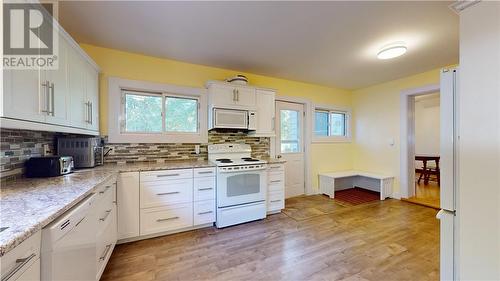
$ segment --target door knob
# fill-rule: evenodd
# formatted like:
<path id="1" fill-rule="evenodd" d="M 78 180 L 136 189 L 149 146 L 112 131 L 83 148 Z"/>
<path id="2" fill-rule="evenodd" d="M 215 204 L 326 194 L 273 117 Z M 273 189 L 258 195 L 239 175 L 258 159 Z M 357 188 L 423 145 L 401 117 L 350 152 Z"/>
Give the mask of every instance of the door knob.
<path id="1" fill-rule="evenodd" d="M 276 158 L 278 158 L 278 159 L 282 157 L 282 155 L 277 155 Z"/>

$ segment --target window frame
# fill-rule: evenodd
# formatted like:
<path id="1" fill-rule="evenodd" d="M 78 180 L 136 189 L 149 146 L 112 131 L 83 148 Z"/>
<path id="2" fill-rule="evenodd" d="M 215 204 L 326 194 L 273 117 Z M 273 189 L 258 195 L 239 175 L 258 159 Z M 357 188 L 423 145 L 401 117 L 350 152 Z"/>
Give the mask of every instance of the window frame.
<path id="1" fill-rule="evenodd" d="M 177 86 L 168 84 L 157 83 L 123 79 L 111 77 L 108 80 L 108 137 L 110 143 L 204 143 L 208 142 L 207 99 L 206 89 Z M 129 92 L 133 94 L 157 96 L 162 96 L 162 132 L 129 132 L 125 131 L 126 122 L 125 117 L 125 95 Z M 168 97 L 189 99 L 197 101 L 197 132 L 178 132 L 166 131 L 166 122 L 165 118 L 166 110 L 166 101 Z"/>
<path id="2" fill-rule="evenodd" d="M 346 108 L 342 107 L 327 105 L 314 105 L 312 109 L 312 143 L 330 143 L 347 142 L 351 142 L 352 140 L 351 126 L 352 112 L 350 108 Z M 331 113 L 337 113 L 344 114 L 345 118 L 345 136 L 334 136 L 330 135 L 326 136 L 320 136 L 316 135 L 316 112 L 318 111 L 328 113 L 328 121 L 327 134 L 330 134 L 331 130 Z"/>

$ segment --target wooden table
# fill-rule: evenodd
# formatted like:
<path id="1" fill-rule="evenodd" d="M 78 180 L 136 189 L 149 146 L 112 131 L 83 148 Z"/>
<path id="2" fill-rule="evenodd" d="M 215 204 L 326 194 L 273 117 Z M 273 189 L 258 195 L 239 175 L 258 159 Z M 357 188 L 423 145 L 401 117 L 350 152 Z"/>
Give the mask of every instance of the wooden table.
<path id="1" fill-rule="evenodd" d="M 438 185 L 440 185 L 440 170 L 439 166 L 440 156 L 436 155 L 416 155 L 415 158 L 416 161 L 422 161 L 423 163 L 423 168 L 421 169 L 416 169 L 416 171 L 421 173 L 417 182 L 419 183 L 423 176 L 424 180 L 424 184 L 426 185 L 428 184 L 430 175 L 436 175 L 437 179 Z M 432 169 L 427 167 L 427 162 L 430 161 L 435 161 L 436 166 L 435 169 Z"/>

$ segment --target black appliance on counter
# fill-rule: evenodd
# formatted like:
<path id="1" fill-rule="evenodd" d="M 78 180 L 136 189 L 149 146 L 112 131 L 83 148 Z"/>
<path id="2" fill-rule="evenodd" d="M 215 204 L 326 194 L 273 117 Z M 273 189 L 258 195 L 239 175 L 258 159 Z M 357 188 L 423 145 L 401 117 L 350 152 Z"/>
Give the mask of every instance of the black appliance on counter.
<path id="1" fill-rule="evenodd" d="M 26 177 L 33 178 L 51 177 L 63 175 L 68 174 L 73 172 L 74 168 L 73 157 L 69 156 L 46 156 L 42 157 L 32 157 L 27 160 L 25 164 L 25 173 Z"/>

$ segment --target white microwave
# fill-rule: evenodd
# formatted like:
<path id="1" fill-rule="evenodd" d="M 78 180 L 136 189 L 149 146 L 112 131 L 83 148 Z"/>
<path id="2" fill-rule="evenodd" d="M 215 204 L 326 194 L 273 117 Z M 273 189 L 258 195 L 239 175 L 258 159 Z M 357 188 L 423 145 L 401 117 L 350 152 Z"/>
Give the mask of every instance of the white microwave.
<path id="1" fill-rule="evenodd" d="M 210 129 L 215 129 L 219 128 L 228 129 L 235 129 L 256 130 L 256 112 L 248 110 L 229 109 L 217 108 L 213 108 L 212 116 L 211 120 Z"/>

